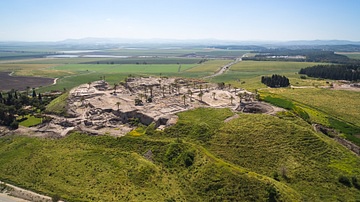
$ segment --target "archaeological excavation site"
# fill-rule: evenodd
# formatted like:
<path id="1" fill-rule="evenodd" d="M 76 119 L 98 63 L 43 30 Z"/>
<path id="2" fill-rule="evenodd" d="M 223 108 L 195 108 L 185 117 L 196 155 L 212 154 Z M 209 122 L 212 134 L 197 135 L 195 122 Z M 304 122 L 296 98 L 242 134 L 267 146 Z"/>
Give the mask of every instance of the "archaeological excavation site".
<path id="1" fill-rule="evenodd" d="M 66 116 L 47 114 L 52 120 L 30 128 L 21 128 L 18 130 L 26 130 L 27 134 L 34 136 L 61 137 L 65 136 L 71 131 L 75 130 L 94 135 L 100 135 L 123 136 L 135 128 L 140 124 L 147 126 L 153 123 L 158 130 L 162 130 L 167 127 L 175 124 L 178 118 L 176 113 L 200 107 L 225 108 L 229 108 L 235 112 L 252 113 L 260 113 L 273 114 L 282 109 L 263 102 L 258 101 L 258 95 L 243 89 L 233 88 L 229 85 L 222 83 L 215 84 L 206 82 L 201 80 L 177 78 L 157 77 L 129 77 L 118 84 L 110 84 L 103 80 L 101 80 L 81 85 L 71 90 L 67 99 Z"/>

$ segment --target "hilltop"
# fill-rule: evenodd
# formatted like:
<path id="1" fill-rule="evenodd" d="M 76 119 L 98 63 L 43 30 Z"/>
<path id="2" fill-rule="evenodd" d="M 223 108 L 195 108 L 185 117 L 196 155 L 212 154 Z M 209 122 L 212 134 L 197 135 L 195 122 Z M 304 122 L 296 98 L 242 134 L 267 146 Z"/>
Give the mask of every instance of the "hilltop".
<path id="1" fill-rule="evenodd" d="M 256 100 L 256 94 L 244 90 L 206 82 L 196 79 L 145 77 L 129 77 L 118 85 L 110 85 L 102 80 L 78 86 L 49 104 L 46 113 L 54 113 L 52 121 L 29 130 L 24 135 L 7 135 L 0 138 L 0 178 L 7 182 L 51 196 L 73 201 L 222 201 L 226 200 L 237 201 L 353 201 L 359 200 L 360 161 L 359 157 L 324 134 L 316 132 L 313 127 L 295 114 Z M 49 138 L 33 138 L 40 135 Z"/>

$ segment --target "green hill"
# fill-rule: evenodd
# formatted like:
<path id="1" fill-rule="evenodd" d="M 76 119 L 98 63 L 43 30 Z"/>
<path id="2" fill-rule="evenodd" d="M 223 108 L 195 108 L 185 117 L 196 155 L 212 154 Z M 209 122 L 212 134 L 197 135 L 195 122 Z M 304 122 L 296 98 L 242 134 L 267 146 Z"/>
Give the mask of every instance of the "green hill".
<path id="1" fill-rule="evenodd" d="M 0 137 L 0 179 L 30 189 L 49 195 L 58 195 L 67 201 L 353 201 L 360 200 L 360 193 L 356 179 L 360 180 L 360 159 L 343 147 L 324 135 L 313 132 L 311 126 L 299 119 L 289 116 L 275 117 L 267 115 L 240 114 L 239 117 L 225 123 L 225 119 L 235 114 L 228 109 L 218 109 L 200 108 L 179 114 L 179 120 L 176 125 L 161 132 L 153 130 L 152 126 L 144 128 L 145 134 L 138 136 L 129 135 L 117 138 L 108 136 L 91 136 L 78 133 L 74 133 L 62 139 L 48 139 L 19 136 Z"/>

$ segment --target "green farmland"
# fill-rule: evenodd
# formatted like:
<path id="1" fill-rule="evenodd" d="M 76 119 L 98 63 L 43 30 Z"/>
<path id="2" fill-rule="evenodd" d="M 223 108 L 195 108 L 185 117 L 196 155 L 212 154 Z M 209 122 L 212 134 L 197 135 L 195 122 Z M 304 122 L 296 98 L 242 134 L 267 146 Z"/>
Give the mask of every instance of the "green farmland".
<path id="1" fill-rule="evenodd" d="M 275 74 L 279 74 L 287 76 L 290 80 L 292 85 L 310 85 L 310 87 L 313 83 L 320 84 L 325 84 L 325 82 L 320 82 L 312 80 L 301 80 L 299 75 L 297 74 L 300 69 L 303 68 L 315 65 L 320 63 L 296 62 L 289 62 L 267 61 L 242 61 L 232 66 L 229 71 L 222 75 L 215 77 L 210 80 L 212 82 L 221 82 L 230 83 L 234 86 L 245 88 L 251 90 L 266 87 L 260 81 L 262 76 L 270 75 Z"/>
<path id="2" fill-rule="evenodd" d="M 315 123 L 336 131 L 338 136 L 346 139 L 360 146 L 360 91 L 338 90 L 329 88 L 332 83 L 341 85 L 336 81 L 306 77 L 298 74 L 300 69 L 322 63 L 273 61 L 239 61 L 221 75 L 206 79 L 210 82 L 217 83 L 223 82 L 227 85 L 259 93 L 261 99 L 276 106 L 286 109 L 273 115 L 263 114 L 247 114 L 226 108 L 218 108 L 202 107 L 178 113 L 178 120 L 176 124 L 161 130 L 155 130 L 154 124 L 147 126 L 138 124 L 134 130 L 121 137 L 89 135 L 79 131 L 73 131 L 65 137 L 53 138 L 37 138 L 20 134 L 0 136 L 0 180 L 12 184 L 40 193 L 69 201 L 253 201 L 360 201 L 360 158 L 338 142 L 330 135 L 314 130 Z M 122 81 L 130 75 L 137 76 L 150 76 L 181 77 L 201 79 L 214 73 L 237 57 L 249 52 L 241 50 L 221 50 L 209 48 L 175 49 L 117 49 L 113 48 L 90 53 L 117 56 L 134 56 L 127 58 L 30 58 L 26 55 L 6 53 L 0 54 L 0 72 L 13 72 L 13 76 L 22 76 L 58 78 L 55 85 L 39 87 L 36 92 L 58 90 L 67 91 L 48 104 L 43 114 L 51 114 L 69 120 L 67 103 L 70 89 L 76 86 L 104 78 L 111 86 Z M 261 83 L 261 76 L 270 76 L 274 74 L 284 75 L 289 78 L 291 86 L 284 88 L 269 88 Z M 24 127 L 32 127 L 48 120 L 27 114 L 19 126 Z M 18 116 L 18 120 L 24 117 Z"/>
<path id="3" fill-rule="evenodd" d="M 360 60 L 360 52 L 337 52 L 337 54 L 345 55 L 346 56 L 352 59 L 355 59 Z"/>

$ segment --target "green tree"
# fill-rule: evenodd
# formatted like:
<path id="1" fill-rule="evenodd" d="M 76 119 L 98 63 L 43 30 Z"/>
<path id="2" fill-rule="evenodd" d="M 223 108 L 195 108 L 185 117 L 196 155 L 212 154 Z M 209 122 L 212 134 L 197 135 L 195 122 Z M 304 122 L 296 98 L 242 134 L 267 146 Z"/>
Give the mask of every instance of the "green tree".
<path id="1" fill-rule="evenodd" d="M 233 104 L 233 100 L 236 99 L 231 95 L 230 99 L 231 103 L 231 106 Z"/>
<path id="2" fill-rule="evenodd" d="M 116 94 L 116 89 L 117 91 L 118 84 L 114 83 L 114 92 L 112 93 Z"/>
<path id="3" fill-rule="evenodd" d="M 185 107 L 186 105 L 185 101 L 186 99 L 186 95 L 184 93 L 182 97 L 183 101 Z"/>
<path id="4" fill-rule="evenodd" d="M 193 93 L 190 89 L 188 89 L 188 93 L 190 96 L 189 95 L 190 99 L 190 103 L 192 101 L 192 97 Z"/>
<path id="5" fill-rule="evenodd" d="M 118 109 L 117 110 L 119 111 L 119 108 L 121 103 L 120 102 L 116 102 L 117 107 Z"/>
<path id="6" fill-rule="evenodd" d="M 242 93 L 238 93 L 237 95 L 239 98 L 239 104 L 241 104 L 241 102 L 243 95 Z"/>
<path id="7" fill-rule="evenodd" d="M 37 95 L 35 91 L 35 88 L 33 88 L 32 97 L 35 98 L 37 97 Z"/>
<path id="8" fill-rule="evenodd" d="M 153 86 L 149 86 L 150 93 L 150 97 L 153 98 Z"/>
<path id="9" fill-rule="evenodd" d="M 202 102 L 202 99 L 203 95 L 204 95 L 202 91 L 200 91 L 200 94 L 199 92 L 198 96 Z"/>

